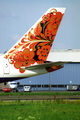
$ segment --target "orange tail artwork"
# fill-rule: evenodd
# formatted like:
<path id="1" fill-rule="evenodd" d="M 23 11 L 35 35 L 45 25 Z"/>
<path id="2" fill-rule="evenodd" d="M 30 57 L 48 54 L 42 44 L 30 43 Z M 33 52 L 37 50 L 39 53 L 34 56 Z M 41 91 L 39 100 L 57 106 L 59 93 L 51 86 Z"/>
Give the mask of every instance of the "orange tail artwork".
<path id="1" fill-rule="evenodd" d="M 31 27 L 29 31 L 25 33 L 21 39 L 4 55 L 5 60 L 6 59 L 8 59 L 9 63 L 15 67 L 15 68 L 19 70 L 20 73 L 23 73 L 27 70 L 23 68 L 25 67 L 26 69 L 29 66 L 42 65 L 40 64 L 44 65 L 45 63 L 49 64 L 47 62 L 47 58 L 49 53 L 54 40 L 58 29 L 60 24 L 65 11 L 65 8 L 50 8 L 35 24 Z M 62 68 L 62 65 L 60 64 L 56 65 L 50 65 L 49 67 L 49 65 L 45 67 L 48 72 L 49 72 Z"/>

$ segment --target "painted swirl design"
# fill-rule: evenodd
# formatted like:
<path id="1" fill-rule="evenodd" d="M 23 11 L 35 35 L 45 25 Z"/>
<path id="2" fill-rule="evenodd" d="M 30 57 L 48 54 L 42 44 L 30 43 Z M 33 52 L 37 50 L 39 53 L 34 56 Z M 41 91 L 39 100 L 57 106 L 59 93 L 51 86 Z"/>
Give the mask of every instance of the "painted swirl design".
<path id="1" fill-rule="evenodd" d="M 56 9 L 52 9 L 50 12 L 43 16 L 41 21 L 37 24 L 35 28 L 31 28 L 31 30 L 27 32 L 28 33 L 24 35 L 24 36 L 13 49 L 9 51 L 7 55 L 4 56 L 6 57 L 4 58 L 9 59 L 10 63 L 13 64 L 16 69 L 19 69 L 20 73 L 22 73 L 26 71 L 20 67 L 29 66 L 33 64 L 34 64 L 38 63 L 36 64 L 44 63 L 46 60 L 50 50 L 55 37 L 59 26 L 62 19 L 63 15 L 61 12 L 57 12 L 57 10 Z"/>

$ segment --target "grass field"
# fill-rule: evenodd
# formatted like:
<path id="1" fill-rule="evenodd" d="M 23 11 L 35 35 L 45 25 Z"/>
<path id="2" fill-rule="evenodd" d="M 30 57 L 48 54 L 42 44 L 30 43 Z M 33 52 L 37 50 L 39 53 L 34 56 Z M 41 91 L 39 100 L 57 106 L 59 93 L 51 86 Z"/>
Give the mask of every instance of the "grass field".
<path id="1" fill-rule="evenodd" d="M 47 101 L 21 101 L 19 100 L 10 102 L 6 102 L 0 101 L 0 120 L 80 120 L 80 101 L 65 101 L 57 99 L 54 103 L 54 101 L 47 100 Z"/>
<path id="2" fill-rule="evenodd" d="M 80 95 L 80 92 L 70 92 L 72 91 L 68 92 L 50 92 L 44 91 L 46 92 L 0 92 L 0 96 L 4 96 L 8 95 L 6 96 L 11 95 Z"/>

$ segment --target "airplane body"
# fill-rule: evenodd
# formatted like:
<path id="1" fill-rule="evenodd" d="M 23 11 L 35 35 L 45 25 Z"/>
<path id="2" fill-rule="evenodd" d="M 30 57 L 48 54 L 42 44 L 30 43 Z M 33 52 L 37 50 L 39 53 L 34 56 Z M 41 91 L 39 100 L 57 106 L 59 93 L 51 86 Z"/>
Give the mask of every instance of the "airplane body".
<path id="1" fill-rule="evenodd" d="M 0 83 L 5 82 L 12 81 L 24 78 L 26 78 L 38 75 L 43 74 L 57 70 L 63 67 L 63 64 L 67 63 L 65 62 L 60 62 L 62 61 L 55 62 L 47 61 L 47 58 L 54 40 L 55 37 L 59 26 L 65 11 L 65 8 L 50 8 L 34 25 L 30 28 L 28 32 L 27 31 L 14 46 L 8 51 L 4 54 L 0 55 Z"/>

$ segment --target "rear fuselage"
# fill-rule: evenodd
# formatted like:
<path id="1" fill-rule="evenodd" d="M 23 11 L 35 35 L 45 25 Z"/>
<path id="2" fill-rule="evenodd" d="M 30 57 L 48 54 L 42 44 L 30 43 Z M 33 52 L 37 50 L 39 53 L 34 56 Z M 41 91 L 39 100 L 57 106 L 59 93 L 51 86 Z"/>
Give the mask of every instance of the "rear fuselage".
<path id="1" fill-rule="evenodd" d="M 3 58 L 3 55 L 1 55 L 0 58 L 0 83 L 5 82 L 16 80 L 20 79 L 34 76 L 47 73 L 49 72 L 44 68 L 43 69 L 41 68 L 31 70 L 27 70 L 23 73 L 20 73 L 18 69 L 16 69 L 13 65 L 9 63 L 8 59 Z"/>

